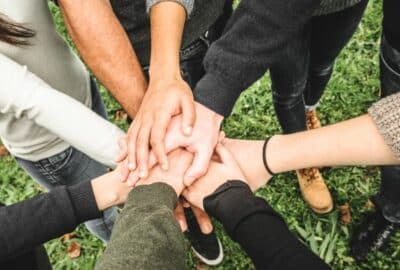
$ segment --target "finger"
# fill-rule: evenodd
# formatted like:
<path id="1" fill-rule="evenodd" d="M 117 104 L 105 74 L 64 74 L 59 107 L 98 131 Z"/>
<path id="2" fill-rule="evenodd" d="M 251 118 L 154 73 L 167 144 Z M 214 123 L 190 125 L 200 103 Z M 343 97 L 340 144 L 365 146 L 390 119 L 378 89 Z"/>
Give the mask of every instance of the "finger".
<path id="1" fill-rule="evenodd" d="M 151 127 L 151 122 L 147 122 L 146 124 L 142 126 L 139 132 L 137 140 L 137 162 L 139 169 L 139 177 L 144 178 L 146 178 L 148 174 L 148 165 L 149 147 L 149 143 Z"/>
<path id="2" fill-rule="evenodd" d="M 118 144 L 120 149 L 120 153 L 119 154 L 115 160 L 115 162 L 119 163 L 120 162 L 124 160 L 127 157 L 128 153 L 128 145 L 127 136 L 123 136 L 125 137 L 121 137 L 118 141 Z"/>
<path id="3" fill-rule="evenodd" d="M 224 146 L 223 144 L 219 143 L 218 143 L 216 147 L 215 152 L 217 153 L 221 160 L 221 162 L 227 165 L 236 165 L 237 163 L 229 149 Z"/>
<path id="4" fill-rule="evenodd" d="M 181 199 L 183 207 L 185 208 L 189 208 L 190 207 L 190 203 L 184 198 Z M 186 193 L 186 188 L 185 191 Z"/>
<path id="5" fill-rule="evenodd" d="M 136 146 L 138 131 L 140 127 L 140 123 L 136 123 L 134 122 L 131 126 L 129 131 L 128 132 L 128 137 L 127 135 L 128 143 L 128 167 L 131 171 L 135 170 L 137 166 L 136 161 Z"/>
<path id="6" fill-rule="evenodd" d="M 185 215 L 184 212 L 183 206 L 181 201 L 179 201 L 177 206 L 174 212 L 175 217 L 178 222 L 180 226 L 182 231 L 185 232 L 187 229 L 188 228 Z"/>
<path id="7" fill-rule="evenodd" d="M 128 186 L 133 187 L 135 186 L 140 179 L 138 170 L 134 170 L 136 171 L 131 171 L 128 177 L 127 184 L 128 182 Z"/>
<path id="8" fill-rule="evenodd" d="M 160 115 L 154 125 L 151 132 L 151 143 L 152 149 L 155 155 L 163 170 L 168 170 L 168 160 L 167 155 L 165 149 L 165 141 L 164 143 L 165 136 L 170 120 L 170 119 L 169 115 L 163 114 L 165 115 Z"/>
<path id="9" fill-rule="evenodd" d="M 201 209 L 194 206 L 192 206 L 192 210 L 195 216 L 198 223 L 203 234 L 210 234 L 213 230 L 213 226 L 210 217 L 202 210 Z"/>
<path id="10" fill-rule="evenodd" d="M 224 131 L 221 131 L 219 134 L 218 142 L 224 143 L 223 142 L 225 139 L 226 135 Z"/>
<path id="11" fill-rule="evenodd" d="M 121 178 L 121 182 L 124 182 L 128 180 L 129 175 L 131 171 L 128 168 L 127 164 L 127 160 L 125 159 L 124 161 L 118 164 L 116 169 L 119 173 Z"/>
<path id="12" fill-rule="evenodd" d="M 193 98 L 186 98 L 182 99 L 181 103 L 182 111 L 182 132 L 187 136 L 191 135 L 193 128 L 195 120 L 195 108 L 193 100 Z"/>
<path id="13" fill-rule="evenodd" d="M 205 151 L 201 151 L 196 153 L 193 161 L 191 167 L 187 170 L 185 174 L 184 181 L 185 186 L 189 186 L 198 178 L 206 174 L 211 157 L 212 153 L 212 152 Z"/>
<path id="14" fill-rule="evenodd" d="M 183 135 L 180 128 L 181 126 L 181 122 L 180 117 L 174 117 L 169 124 L 169 126 L 166 133 L 164 143 L 165 141 L 165 148 L 167 153 L 168 153 L 174 150 L 179 147 L 185 147 L 186 143 L 187 143 L 188 139 L 184 134 Z"/>

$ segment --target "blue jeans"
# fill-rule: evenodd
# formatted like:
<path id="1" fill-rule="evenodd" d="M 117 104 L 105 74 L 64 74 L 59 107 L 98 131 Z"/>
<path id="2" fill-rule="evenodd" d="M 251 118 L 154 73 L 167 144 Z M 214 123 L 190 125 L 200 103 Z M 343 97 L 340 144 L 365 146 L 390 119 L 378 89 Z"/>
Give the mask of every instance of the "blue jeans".
<path id="1" fill-rule="evenodd" d="M 108 171 L 107 167 L 92 159 L 83 153 L 72 147 L 70 147 L 64 151 L 53 156 L 34 162 L 19 158 L 15 158 L 18 164 L 35 180 L 41 185 L 48 189 L 61 185 L 72 185 L 84 181 L 89 181 L 99 176 L 104 174 Z M 111 208 L 103 212 L 103 218 L 89 221 L 85 223 L 86 227 L 95 235 L 102 240 L 106 242 L 110 239 L 112 228 L 117 216 L 117 208 Z M 95 83 L 91 80 L 92 110 L 104 118 L 107 118 L 107 114 L 99 93 Z"/>

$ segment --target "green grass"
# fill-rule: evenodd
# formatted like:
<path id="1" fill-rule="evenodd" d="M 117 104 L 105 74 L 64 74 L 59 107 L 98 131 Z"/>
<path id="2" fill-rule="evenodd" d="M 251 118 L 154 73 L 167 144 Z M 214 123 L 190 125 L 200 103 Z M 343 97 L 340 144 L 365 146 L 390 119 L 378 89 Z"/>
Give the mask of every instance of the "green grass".
<path id="1" fill-rule="evenodd" d="M 324 169 L 323 174 L 338 206 L 349 202 L 353 221 L 349 226 L 341 224 L 338 210 L 326 216 L 318 216 L 311 212 L 302 199 L 293 173 L 288 173 L 277 176 L 268 185 L 257 192 L 258 196 L 265 198 L 286 220 L 293 232 L 335 269 L 400 269 L 400 237 L 396 237 L 392 244 L 384 254 L 380 252 L 370 255 L 365 263 L 358 264 L 349 256 L 348 241 L 353 229 L 362 220 L 362 216 L 367 210 L 365 205 L 369 197 L 379 189 L 379 176 L 377 168 L 365 167 L 349 167 L 343 168 Z M 322 100 L 319 112 L 324 125 L 333 123 L 365 113 L 370 104 L 377 100 L 379 91 L 378 56 L 378 47 L 380 35 L 381 1 L 375 0 L 370 2 L 367 12 L 357 33 L 340 56 L 335 67 L 335 71 Z M 237 103 L 232 116 L 225 121 L 224 128 L 228 136 L 239 138 L 263 138 L 267 134 L 281 133 L 271 102 L 270 81 L 267 74 L 245 92 Z M 66 252 L 69 243 L 57 239 L 45 244 L 55 269 L 92 269 L 97 259 L 102 254 L 104 247 L 102 243 L 88 233 L 81 225 L 76 231 L 76 236 L 71 241 L 78 241 L 83 248 L 80 258 L 70 259 Z M 0 159 L 0 201 L 11 204 L 28 198 L 44 191 L 36 184 L 18 167 L 11 157 Z M 218 234 L 223 241 L 225 260 L 220 266 L 212 268 L 203 267 L 202 269 L 254 269 L 249 259 L 236 244 L 229 239 L 218 224 Z M 102 93 L 110 115 L 113 116 L 120 107 L 102 88 Z M 67 36 L 58 10 L 51 4 L 59 32 Z M 191 270 L 199 262 L 188 252 L 187 260 Z M 127 127 L 126 123 L 117 123 L 123 127 Z"/>

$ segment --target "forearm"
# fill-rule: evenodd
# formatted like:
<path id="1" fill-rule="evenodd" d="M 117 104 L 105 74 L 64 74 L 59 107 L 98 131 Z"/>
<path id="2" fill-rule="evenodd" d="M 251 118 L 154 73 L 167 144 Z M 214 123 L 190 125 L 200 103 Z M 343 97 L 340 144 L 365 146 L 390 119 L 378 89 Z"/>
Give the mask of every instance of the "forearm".
<path id="1" fill-rule="evenodd" d="M 243 181 L 230 181 L 220 187 L 212 194 L 204 199 L 204 206 L 207 212 L 221 222 L 229 235 L 234 241 L 238 242 L 250 257 L 255 265 L 257 269 L 330 269 L 322 261 L 295 238 L 288 229 L 283 219 L 270 207 L 266 201 L 253 195 L 249 187 Z"/>
<path id="2" fill-rule="evenodd" d="M 0 261 L 5 260 L 22 253 L 33 249 L 40 244 L 74 230 L 77 225 L 87 220 L 96 218 L 101 216 L 101 212 L 98 210 L 94 195 L 92 191 L 90 182 L 86 182 L 70 187 L 58 187 L 49 192 L 10 206 L 0 208 L 0 218 L 1 222 L 0 231 Z"/>
<path id="3" fill-rule="evenodd" d="M 60 0 L 59 2 L 69 32 L 85 62 L 95 75 L 107 88 L 127 112 L 131 118 L 134 118 L 139 107 L 147 87 L 147 83 L 140 64 L 125 32 L 112 10 L 112 8 L 108 0 L 88 0 L 84 1 L 64 0 Z"/>
<path id="4" fill-rule="evenodd" d="M 150 81 L 153 78 L 157 79 L 174 78 L 172 79 L 180 78 L 180 63 L 179 54 L 186 15 L 185 10 L 180 4 L 172 1 L 162 1 L 152 7 L 150 11 L 151 27 L 151 46 L 150 75 Z"/>
<path id="5" fill-rule="evenodd" d="M 375 165 L 384 165 L 399 164 L 400 160 L 395 157 L 390 148 L 385 142 L 378 130 L 374 122 L 369 115 L 365 115 L 356 118 L 318 129 L 289 135 L 277 136 L 272 139 L 268 145 L 266 154 L 269 165 L 274 172 L 283 172 L 303 168 L 329 166 Z"/>
<path id="6" fill-rule="evenodd" d="M 277 135 L 272 137 L 268 143 L 265 153 L 262 152 L 264 140 L 238 140 L 226 139 L 226 145 L 233 153 L 249 182 L 253 190 L 257 189 L 266 183 L 271 176 L 268 174 L 263 164 L 262 155 L 265 154 L 266 159 L 269 167 L 275 173 L 280 173 L 298 169 L 313 167 L 334 166 L 371 165 L 385 165 L 400 164 L 400 160 L 397 158 L 380 133 L 375 123 L 369 115 L 365 115 L 356 118 L 317 129 L 286 135 Z M 247 159 L 251 156 L 256 156 L 250 163 Z"/>
<path id="7" fill-rule="evenodd" d="M 157 183 L 146 186 L 139 186 L 132 190 L 124 207 L 114 227 L 112 236 L 103 256 L 98 262 L 96 266 L 96 270 L 109 269 L 120 270 L 131 269 L 186 269 L 185 258 L 185 248 L 183 236 L 177 223 L 173 216 L 173 210 L 177 202 L 177 197 L 175 192 L 170 186 L 161 183 Z M 169 255 L 174 253 L 174 257 Z"/>
<path id="8" fill-rule="evenodd" d="M 85 106 L 74 99 L 52 88 L 33 74 L 28 71 L 23 67 L 3 55 L 0 55 L 0 83 L 8 87 L 0 87 L 0 112 L 12 114 L 17 118 L 26 117 L 41 126 L 49 130 L 76 148 L 98 161 L 108 166 L 112 167 L 116 166 L 114 161 L 120 152 L 117 142 L 120 137 L 124 135 L 124 132 L 116 126 L 102 118 Z"/>

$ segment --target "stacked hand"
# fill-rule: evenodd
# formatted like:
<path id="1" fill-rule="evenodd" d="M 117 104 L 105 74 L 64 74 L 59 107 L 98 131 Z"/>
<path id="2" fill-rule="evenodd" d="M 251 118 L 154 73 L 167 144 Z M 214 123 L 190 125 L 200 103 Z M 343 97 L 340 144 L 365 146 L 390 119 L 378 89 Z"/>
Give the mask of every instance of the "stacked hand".
<path id="1" fill-rule="evenodd" d="M 187 126 L 187 120 L 192 118 L 185 116 L 185 113 L 175 115 L 179 110 L 171 110 L 165 109 L 161 105 L 154 107 L 157 102 L 152 100 L 153 117 L 144 117 L 145 113 L 139 113 L 129 130 L 126 138 L 122 140 L 121 147 L 121 154 L 117 160 L 119 162 L 128 159 L 129 168 L 132 172 L 130 179 L 129 184 L 133 186 L 139 178 L 146 177 L 150 168 L 159 162 L 163 169 L 168 169 L 169 162 L 165 155 L 178 148 L 182 147 L 194 154 L 194 158 L 184 177 L 185 185 L 189 185 L 199 177 L 206 173 L 213 151 L 218 140 L 220 124 L 223 118 L 200 104 L 194 103 L 194 110 L 196 117 L 193 127 Z M 140 128 L 143 124 L 145 128 Z"/>
<path id="2" fill-rule="evenodd" d="M 182 149 L 178 149 L 171 152 L 168 156 L 170 163 L 169 170 L 163 170 L 160 165 L 154 167 L 150 172 L 147 178 L 138 180 L 137 185 L 150 184 L 158 182 L 162 182 L 168 184 L 174 189 L 178 196 L 182 195 L 191 206 L 203 233 L 210 233 L 212 230 L 212 226 L 207 215 L 204 211 L 203 202 L 204 198 L 212 194 L 216 189 L 227 181 L 232 179 L 239 180 L 246 182 L 245 177 L 236 161 L 230 152 L 223 144 L 219 143 L 216 148 L 216 160 L 211 160 L 209 169 L 205 175 L 197 180 L 189 187 L 185 187 L 183 180 L 185 170 L 189 167 L 193 158 L 192 154 Z M 182 230 L 186 230 L 187 226 L 183 212 L 182 204 L 179 204 L 175 212 L 177 219 L 181 226 Z"/>

